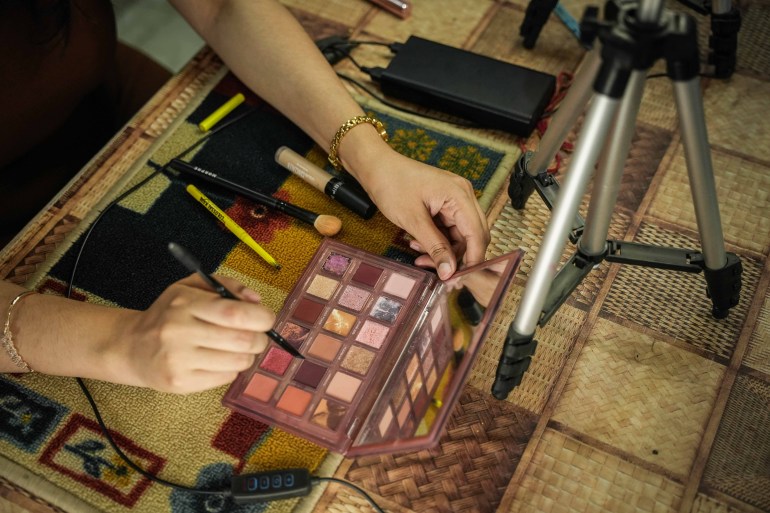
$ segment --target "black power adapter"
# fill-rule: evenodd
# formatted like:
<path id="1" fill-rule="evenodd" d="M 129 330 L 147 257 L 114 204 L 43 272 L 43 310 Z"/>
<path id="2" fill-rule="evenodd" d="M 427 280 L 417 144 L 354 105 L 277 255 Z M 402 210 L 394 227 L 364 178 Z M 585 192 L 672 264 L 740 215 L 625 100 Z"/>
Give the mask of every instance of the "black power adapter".
<path id="1" fill-rule="evenodd" d="M 371 68 L 367 69 L 374 80 L 378 82 L 384 94 L 405 100 L 470 120 L 484 127 L 505 130 L 524 137 L 529 136 L 555 91 L 556 80 L 554 76 L 471 52 L 438 43 L 411 35 L 403 45 L 393 45 L 398 51 L 386 68 Z"/>

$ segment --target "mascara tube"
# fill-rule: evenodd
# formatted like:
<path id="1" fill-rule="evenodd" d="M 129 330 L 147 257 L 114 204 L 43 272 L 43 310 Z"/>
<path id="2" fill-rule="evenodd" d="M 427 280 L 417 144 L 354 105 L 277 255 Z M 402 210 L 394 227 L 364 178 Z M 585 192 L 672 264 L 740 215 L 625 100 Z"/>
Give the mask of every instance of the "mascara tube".
<path id="1" fill-rule="evenodd" d="M 276 162 L 318 190 L 324 193 L 363 218 L 370 219 L 376 212 L 376 206 L 364 191 L 358 187 L 350 185 L 328 173 L 289 148 L 282 145 L 275 153 Z"/>

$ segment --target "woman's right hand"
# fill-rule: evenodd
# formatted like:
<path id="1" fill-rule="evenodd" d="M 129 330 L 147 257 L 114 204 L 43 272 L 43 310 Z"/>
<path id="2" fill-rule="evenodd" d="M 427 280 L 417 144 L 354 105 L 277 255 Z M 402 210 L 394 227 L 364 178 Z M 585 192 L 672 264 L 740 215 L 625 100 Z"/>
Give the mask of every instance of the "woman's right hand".
<path id="1" fill-rule="evenodd" d="M 216 293 L 197 275 L 192 275 L 169 286 L 146 311 L 134 312 L 120 331 L 113 356 L 120 359 L 115 365 L 128 373 L 116 382 L 148 387 L 164 392 L 186 394 L 206 390 L 232 382 L 239 372 L 251 366 L 256 356 L 265 349 L 269 341 L 265 332 L 272 328 L 276 315 L 260 303 L 260 295 L 235 280 L 223 277 L 216 278 L 242 300 L 224 299 Z"/>

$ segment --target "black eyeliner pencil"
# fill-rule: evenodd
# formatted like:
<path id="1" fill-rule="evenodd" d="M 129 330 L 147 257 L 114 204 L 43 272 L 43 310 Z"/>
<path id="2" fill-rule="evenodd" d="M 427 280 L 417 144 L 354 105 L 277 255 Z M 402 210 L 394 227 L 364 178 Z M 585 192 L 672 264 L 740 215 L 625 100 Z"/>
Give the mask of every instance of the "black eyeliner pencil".
<path id="1" fill-rule="evenodd" d="M 172 169 L 201 179 L 225 188 L 261 204 L 275 209 L 314 226 L 318 232 L 325 236 L 334 236 L 341 230 L 341 220 L 335 216 L 319 214 L 275 198 L 268 194 L 253 190 L 224 178 L 213 172 L 194 165 L 180 159 L 174 158 L 167 165 Z"/>
<path id="2" fill-rule="evenodd" d="M 171 254 L 183 265 L 191 272 L 197 272 L 222 298 L 238 300 L 238 298 L 222 284 L 210 275 L 204 272 L 199 262 L 190 252 L 180 245 L 170 241 L 168 248 Z M 302 359 L 306 359 L 303 355 L 280 335 L 271 328 L 267 333 L 268 337 L 278 344 L 283 349 L 293 356 Z"/>

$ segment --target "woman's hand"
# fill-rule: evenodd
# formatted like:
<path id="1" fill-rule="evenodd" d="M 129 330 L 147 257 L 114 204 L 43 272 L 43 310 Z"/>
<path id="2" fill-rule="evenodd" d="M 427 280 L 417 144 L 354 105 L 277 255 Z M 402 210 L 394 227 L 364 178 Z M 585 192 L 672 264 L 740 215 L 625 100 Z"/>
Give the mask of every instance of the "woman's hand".
<path id="1" fill-rule="evenodd" d="M 195 274 L 169 286 L 146 311 L 134 313 L 116 340 L 117 354 L 112 355 L 122 360 L 115 365 L 126 370 L 127 375 L 117 381 L 156 389 L 160 391 L 185 394 L 209 389 L 232 382 L 239 372 L 248 368 L 269 343 L 265 332 L 271 328 L 275 320 L 274 313 L 262 305 L 258 294 L 236 281 L 225 277 L 216 278 L 243 301 L 221 298 Z"/>
<path id="2" fill-rule="evenodd" d="M 395 224 L 407 231 L 415 239 L 411 244 L 412 249 L 425 253 L 416 259 L 416 265 L 435 267 L 441 279 L 448 279 L 456 270 L 459 262 L 464 257 L 466 264 L 471 265 L 482 262 L 490 239 L 486 218 L 476 199 L 472 186 L 469 181 L 454 174 L 408 158 L 388 148 L 378 158 L 368 160 L 377 164 L 363 173 L 359 173 L 362 184 L 385 216 Z"/>

